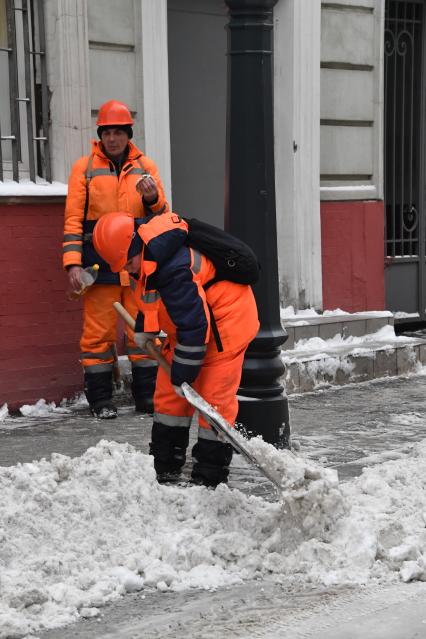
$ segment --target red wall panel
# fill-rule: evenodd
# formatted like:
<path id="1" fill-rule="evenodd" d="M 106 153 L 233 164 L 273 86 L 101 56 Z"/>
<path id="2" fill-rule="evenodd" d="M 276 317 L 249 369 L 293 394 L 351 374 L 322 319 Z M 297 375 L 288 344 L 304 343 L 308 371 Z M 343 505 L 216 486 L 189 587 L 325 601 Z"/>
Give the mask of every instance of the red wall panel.
<path id="1" fill-rule="evenodd" d="M 322 277 L 323 281 L 323 308 L 330 310 L 338 308 L 348 312 L 375 310 L 385 310 L 384 275 L 384 207 L 382 201 L 360 201 L 330 202 L 321 202 Z"/>
<path id="2" fill-rule="evenodd" d="M 65 296 L 67 278 L 62 268 L 63 203 L 41 203 L 21 204 L 0 204 L 0 407 L 6 402 L 12 411 L 26 403 L 32 404 L 42 398 L 58 403 L 64 397 L 69 398 L 82 389 L 82 374 L 79 362 L 79 340 L 81 325 L 81 303 L 68 301 Z"/>

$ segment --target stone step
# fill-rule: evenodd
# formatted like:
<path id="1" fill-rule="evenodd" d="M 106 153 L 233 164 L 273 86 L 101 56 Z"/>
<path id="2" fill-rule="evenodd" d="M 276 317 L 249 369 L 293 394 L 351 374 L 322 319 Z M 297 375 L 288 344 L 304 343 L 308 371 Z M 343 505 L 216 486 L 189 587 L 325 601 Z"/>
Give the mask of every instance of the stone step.
<path id="1" fill-rule="evenodd" d="M 395 340 L 390 339 L 385 343 L 381 341 L 375 342 L 371 339 L 354 347 L 343 343 L 335 348 L 316 352 L 310 351 L 303 352 L 303 348 L 282 351 L 282 357 L 285 368 L 285 373 L 282 380 L 288 394 L 301 393 L 335 385 L 341 385 L 400 375 L 404 375 L 418 371 L 422 366 L 426 365 L 426 339 L 408 338 L 395 338 Z"/>
<path id="2" fill-rule="evenodd" d="M 357 313 L 331 312 L 321 315 L 311 309 L 292 315 L 284 311 L 281 318 L 282 324 L 288 334 L 287 339 L 284 346 L 286 350 L 292 349 L 296 343 L 303 339 L 309 339 L 316 337 L 327 340 L 339 334 L 344 338 L 352 336 L 359 337 L 376 332 L 386 325 L 394 326 L 394 318 L 392 313 L 388 311 L 381 311 Z"/>

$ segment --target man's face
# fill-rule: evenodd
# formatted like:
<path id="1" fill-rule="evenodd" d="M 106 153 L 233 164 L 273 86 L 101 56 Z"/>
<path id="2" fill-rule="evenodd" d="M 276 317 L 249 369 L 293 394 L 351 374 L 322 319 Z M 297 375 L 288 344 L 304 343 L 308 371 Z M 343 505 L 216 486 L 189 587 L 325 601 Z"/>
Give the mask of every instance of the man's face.
<path id="1" fill-rule="evenodd" d="M 141 268 L 141 260 L 142 256 L 141 252 L 130 259 L 126 264 L 124 268 L 129 274 L 138 275 L 139 275 Z"/>
<path id="2" fill-rule="evenodd" d="M 101 140 L 104 148 L 107 154 L 113 158 L 120 158 L 126 148 L 129 141 L 128 134 L 124 131 L 120 129 L 116 128 L 108 128 L 102 132 L 101 136 Z"/>

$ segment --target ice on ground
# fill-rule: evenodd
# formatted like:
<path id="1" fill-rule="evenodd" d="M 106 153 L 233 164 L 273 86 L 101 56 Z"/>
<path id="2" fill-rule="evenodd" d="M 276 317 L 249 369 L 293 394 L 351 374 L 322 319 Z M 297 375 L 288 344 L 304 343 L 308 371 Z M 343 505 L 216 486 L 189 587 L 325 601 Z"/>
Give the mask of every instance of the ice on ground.
<path id="1" fill-rule="evenodd" d="M 397 580 L 426 580 L 426 440 L 418 444 L 401 460 L 393 460 L 365 470 L 361 477 L 345 484 L 338 484 L 336 472 L 288 451 L 280 451 L 258 439 L 248 443 L 261 461 L 282 478 L 284 503 L 267 501 L 221 485 L 214 492 L 201 487 L 181 488 L 157 484 L 151 458 L 127 444 L 103 441 L 76 459 L 54 453 L 51 458 L 0 469 L 0 638 L 17 638 L 98 614 L 100 607 L 128 592 L 149 588 L 161 591 L 181 591 L 192 588 L 213 589 L 256 578 L 271 579 L 288 585 L 365 583 L 371 580 L 387 583 Z M 293 552 L 288 551 L 289 520 L 285 513 L 290 508 L 300 523 L 300 534 Z"/>

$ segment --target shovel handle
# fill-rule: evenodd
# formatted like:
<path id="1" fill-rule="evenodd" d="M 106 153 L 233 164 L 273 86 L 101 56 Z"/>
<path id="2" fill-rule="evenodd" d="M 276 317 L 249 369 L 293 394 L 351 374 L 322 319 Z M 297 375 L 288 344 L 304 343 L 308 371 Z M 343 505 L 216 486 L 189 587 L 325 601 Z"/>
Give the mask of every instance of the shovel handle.
<path id="1" fill-rule="evenodd" d="M 154 358 L 170 377 L 170 373 L 171 369 L 169 364 L 160 351 L 154 344 L 153 341 L 148 341 L 146 345 L 146 349 L 149 355 Z M 133 318 L 123 306 L 120 302 L 114 302 L 113 305 L 116 311 L 122 318 L 129 327 L 134 331 L 135 329 L 135 321 Z"/>

